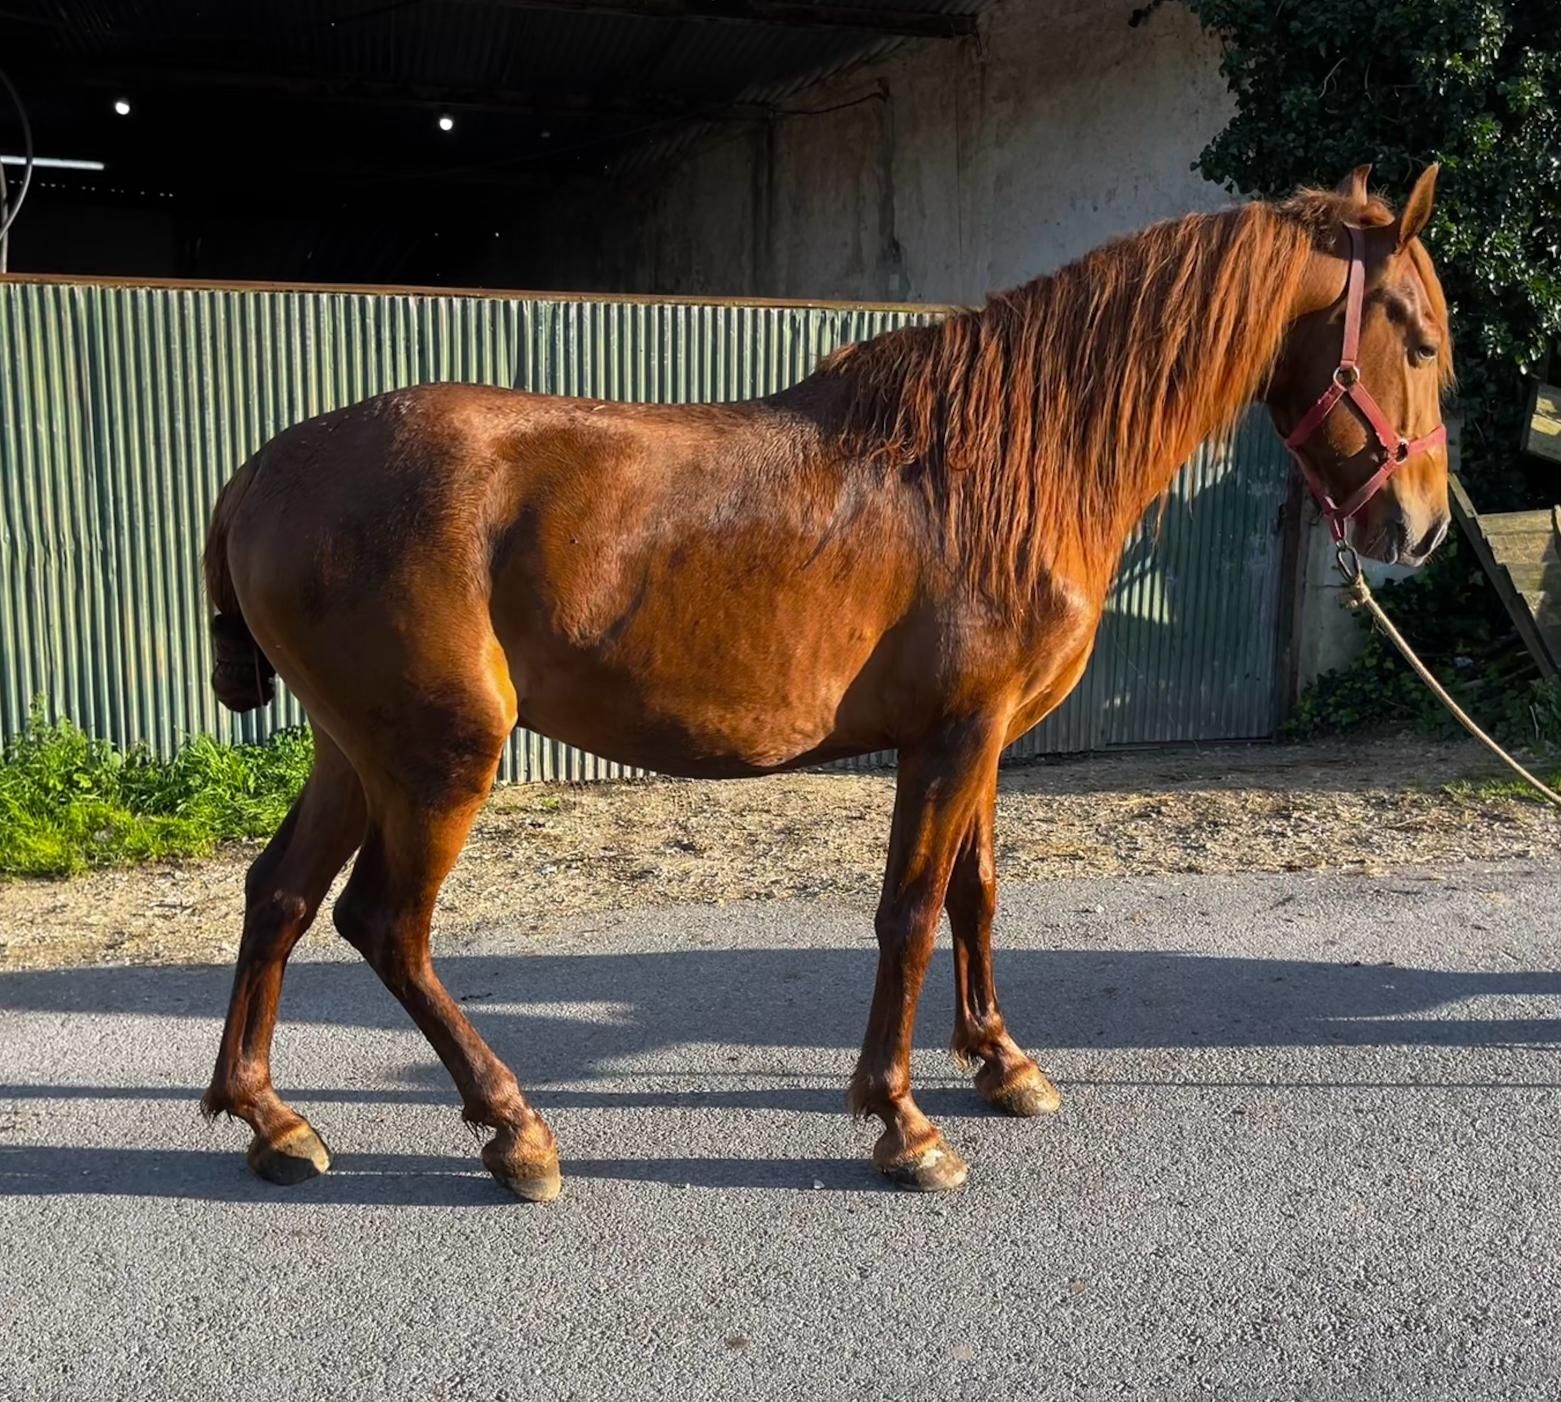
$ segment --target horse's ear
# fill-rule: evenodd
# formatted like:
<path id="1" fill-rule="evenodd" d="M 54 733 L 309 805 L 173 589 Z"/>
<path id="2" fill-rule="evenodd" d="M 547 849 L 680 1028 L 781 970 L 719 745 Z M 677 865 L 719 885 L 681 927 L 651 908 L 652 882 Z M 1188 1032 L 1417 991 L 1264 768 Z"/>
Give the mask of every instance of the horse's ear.
<path id="1" fill-rule="evenodd" d="M 1368 198 L 1367 187 L 1372 167 L 1369 163 L 1358 166 L 1342 179 L 1335 188 L 1337 193 L 1356 205 L 1364 205 Z"/>
<path id="2" fill-rule="evenodd" d="M 1433 208 L 1436 182 L 1440 166 L 1434 162 L 1426 168 L 1417 180 L 1396 222 L 1396 239 L 1398 248 L 1402 248 L 1419 235 L 1427 225 Z"/>

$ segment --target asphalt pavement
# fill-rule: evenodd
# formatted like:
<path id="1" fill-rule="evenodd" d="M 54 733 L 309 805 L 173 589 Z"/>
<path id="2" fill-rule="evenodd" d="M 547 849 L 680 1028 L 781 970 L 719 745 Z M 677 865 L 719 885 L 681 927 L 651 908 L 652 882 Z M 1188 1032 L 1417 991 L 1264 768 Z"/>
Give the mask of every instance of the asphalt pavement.
<path id="1" fill-rule="evenodd" d="M 1561 877 L 1555 862 L 1359 874 L 1188 876 L 1009 885 L 1003 890 L 997 973 L 1008 1022 L 1064 1090 L 1059 1117 L 1019 1123 L 988 1112 L 946 1055 L 952 1000 L 947 950 L 941 946 L 923 1003 L 915 1067 L 921 1103 L 973 1166 L 959 1193 L 927 1198 L 884 1188 L 866 1159 L 875 1131 L 845 1117 L 842 1097 L 866 1016 L 875 950 L 865 912 L 819 901 L 701 907 L 581 919 L 562 939 L 497 928 L 446 942 L 444 978 L 553 1122 L 564 1152 L 565 1196 L 543 1208 L 513 1202 L 482 1172 L 441 1067 L 390 997 L 323 925 L 293 960 L 278 1039 L 276 1079 L 336 1151 L 331 1175 L 290 1190 L 248 1176 L 242 1125 L 204 1126 L 195 1109 L 215 1051 L 229 969 L 120 967 L 0 974 L 0 1398 L 20 1399 L 1047 1398 L 1556 1399 L 1561 1393 Z"/>

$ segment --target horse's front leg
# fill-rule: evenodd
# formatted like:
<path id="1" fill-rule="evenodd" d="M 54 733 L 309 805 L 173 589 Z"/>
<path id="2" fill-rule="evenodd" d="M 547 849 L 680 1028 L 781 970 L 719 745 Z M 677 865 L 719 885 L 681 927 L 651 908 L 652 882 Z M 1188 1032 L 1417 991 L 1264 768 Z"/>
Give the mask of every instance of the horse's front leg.
<path id="1" fill-rule="evenodd" d="M 930 1191 L 956 1188 L 967 1175 L 968 1167 L 916 1105 L 911 1095 L 909 1065 L 916 1009 L 954 861 L 974 813 L 994 782 L 1002 730 L 981 720 L 968 722 L 935 743 L 901 750 L 893 822 L 884 885 L 875 923 L 879 952 L 877 979 L 862 1052 L 848 1095 L 854 1114 L 878 1116 L 886 1126 L 872 1153 L 875 1165 L 899 1186 Z"/>
<path id="2" fill-rule="evenodd" d="M 955 1023 L 952 1050 L 962 1062 L 980 1062 L 975 1084 L 983 1097 L 996 1107 L 1016 1116 L 1031 1116 L 1055 1112 L 1061 1105 L 1058 1090 L 1008 1033 L 998 1000 L 993 970 L 991 934 L 997 903 L 994 846 L 996 779 L 995 771 L 965 834 L 949 880 L 946 903 L 952 934 L 955 983 Z"/>

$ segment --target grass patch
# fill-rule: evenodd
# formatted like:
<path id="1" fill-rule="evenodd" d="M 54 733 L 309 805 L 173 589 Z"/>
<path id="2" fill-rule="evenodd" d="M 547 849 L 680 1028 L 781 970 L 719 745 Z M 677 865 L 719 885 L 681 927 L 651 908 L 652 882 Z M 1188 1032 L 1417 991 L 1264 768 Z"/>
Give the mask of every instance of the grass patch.
<path id="1" fill-rule="evenodd" d="M 1478 800 L 1503 799 L 1519 799 L 1541 804 L 1549 804 L 1547 800 L 1525 781 L 1504 769 L 1501 773 L 1482 778 L 1453 781 L 1445 786 L 1446 792 L 1461 799 Z M 1553 760 L 1545 762 L 1521 761 L 1527 769 L 1553 790 L 1561 793 L 1561 762 Z"/>
<path id="2" fill-rule="evenodd" d="M 37 709 L 22 732 L 0 747 L 0 876 L 55 876 L 154 859 L 208 855 L 223 841 L 268 836 L 278 826 L 308 774 L 312 760 L 312 740 L 306 729 L 285 730 L 262 745 L 225 745 L 203 736 L 188 741 L 171 760 L 160 760 L 143 748 L 123 752 L 108 742 L 92 739 L 68 719 L 49 723 Z"/>

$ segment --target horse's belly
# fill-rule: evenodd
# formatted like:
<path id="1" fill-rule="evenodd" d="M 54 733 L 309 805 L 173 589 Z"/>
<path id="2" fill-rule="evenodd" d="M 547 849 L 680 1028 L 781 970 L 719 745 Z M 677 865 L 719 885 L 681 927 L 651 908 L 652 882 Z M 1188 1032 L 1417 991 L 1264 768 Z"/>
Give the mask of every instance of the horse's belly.
<path id="1" fill-rule="evenodd" d="M 886 743 L 879 737 L 841 727 L 842 692 L 812 677 L 804 688 L 756 684 L 756 679 L 714 672 L 671 685 L 590 659 L 575 658 L 565 665 L 556 657 L 552 668 L 523 665 L 517 685 L 520 724 L 550 738 L 624 764 L 687 777 L 737 777 L 775 772 L 824 759 L 868 752 Z"/>
<path id="2" fill-rule="evenodd" d="M 904 649 L 886 644 L 910 591 L 897 555 L 885 550 L 864 554 L 860 530 L 834 540 L 747 518 L 714 525 L 624 529 L 635 548 L 622 548 L 596 512 L 547 522 L 511 548 L 510 562 L 495 581 L 491 621 L 508 660 L 523 725 L 608 758 L 673 774 L 743 776 L 793 767 L 823 756 L 884 748 L 882 735 L 909 709 L 894 681 Z"/>

